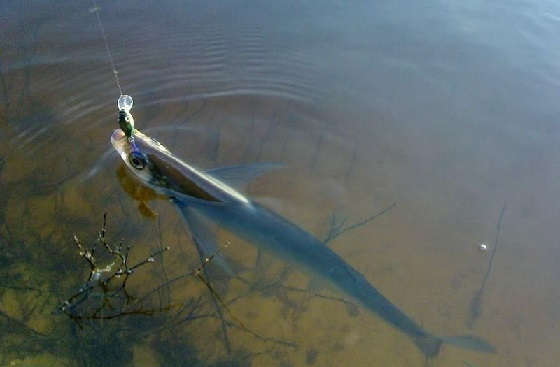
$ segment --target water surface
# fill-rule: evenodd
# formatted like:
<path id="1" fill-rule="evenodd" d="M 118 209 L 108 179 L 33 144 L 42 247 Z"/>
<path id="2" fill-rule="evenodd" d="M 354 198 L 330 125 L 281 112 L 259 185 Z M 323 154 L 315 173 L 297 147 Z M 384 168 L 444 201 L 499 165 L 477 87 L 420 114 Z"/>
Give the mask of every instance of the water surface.
<path id="1" fill-rule="evenodd" d="M 214 2 L 182 1 L 123 1 L 99 1 L 100 11 L 124 92 L 134 97 L 136 126 L 162 141 L 180 157 L 203 168 L 254 162 L 283 162 L 285 168 L 258 179 L 247 189 L 250 196 L 323 239 L 327 235 L 332 214 L 352 224 L 397 201 L 396 207 L 373 222 L 342 235 L 328 244 L 404 311 L 436 335 L 476 334 L 497 346 L 497 354 L 485 355 L 445 346 L 433 366 L 555 366 L 558 359 L 560 312 L 558 223 L 560 219 L 558 121 L 560 7 L 556 2 L 387 2 L 299 1 L 265 2 L 233 0 Z M 167 285 L 150 297 L 144 307 L 161 311 L 106 320 L 87 320 L 80 326 L 54 310 L 86 280 L 88 268 L 71 241 L 74 232 L 88 245 L 94 242 L 105 211 L 109 214 L 108 238 L 133 244 L 130 257 L 137 260 L 166 244 L 172 249 L 131 277 L 130 291 L 138 297 L 199 265 L 197 252 L 174 209 L 162 199 L 140 204 L 138 199 L 154 199 L 128 174 L 109 146 L 109 136 L 116 125 L 116 100 L 118 94 L 90 1 L 10 1 L 0 4 L 0 265 L 1 365 L 66 366 L 177 366 L 181 365 L 322 366 L 424 366 L 424 359 L 408 338 L 365 311 L 335 299 L 342 295 L 316 284 L 303 273 L 223 231 L 216 230 L 224 255 L 236 272 L 233 279 L 212 264 L 207 268 L 220 299 L 229 306 L 220 316 L 205 284 L 191 277 Z M 506 204 L 493 263 L 474 321 L 471 304 L 486 274 L 501 209 Z M 477 250 L 484 241 L 491 251 Z"/>

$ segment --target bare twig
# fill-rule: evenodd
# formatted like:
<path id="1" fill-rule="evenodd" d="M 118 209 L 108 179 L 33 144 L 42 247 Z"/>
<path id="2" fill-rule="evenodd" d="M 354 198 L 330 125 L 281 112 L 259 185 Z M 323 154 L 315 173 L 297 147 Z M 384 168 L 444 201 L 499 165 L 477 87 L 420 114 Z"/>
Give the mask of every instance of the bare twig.
<path id="1" fill-rule="evenodd" d="M 79 251 L 79 255 L 86 260 L 90 269 L 87 281 L 80 287 L 78 291 L 67 299 L 59 306 L 60 310 L 76 320 L 87 319 L 106 319 L 133 314 L 151 314 L 163 311 L 175 306 L 171 305 L 150 310 L 146 310 L 136 307 L 142 304 L 137 302 L 133 305 L 129 304 L 132 297 L 128 294 L 126 286 L 129 276 L 142 266 L 155 261 L 155 257 L 170 249 L 169 247 L 163 247 L 153 252 L 146 258 L 131 266 L 128 259 L 131 246 L 127 246 L 124 251 L 122 243 L 114 247 L 106 240 L 107 224 L 107 214 L 104 213 L 102 227 L 98 234 L 97 242 L 102 244 L 107 253 L 114 257 L 114 261 L 108 265 L 104 266 L 98 265 L 95 255 L 96 243 L 89 249 L 84 246 L 76 235 L 73 236 L 74 242 Z M 95 289 L 101 289 L 102 295 L 102 303 L 89 312 L 82 315 L 78 309 L 90 296 Z M 107 309 L 114 309 L 111 303 L 113 299 L 122 300 L 124 297 L 124 306 L 109 314 L 103 313 Z M 112 283 L 122 277 L 120 285 L 112 288 Z"/>
<path id="2" fill-rule="evenodd" d="M 346 226 L 344 226 L 346 219 L 344 219 L 340 222 L 338 222 L 334 214 L 331 215 L 329 232 L 326 237 L 323 241 L 326 244 L 346 232 L 350 231 L 367 224 L 374 220 L 378 217 L 390 211 L 396 206 L 396 201 L 390 205 L 379 212 L 356 223 Z"/>
<path id="3" fill-rule="evenodd" d="M 221 299 L 218 294 L 211 285 L 207 270 L 205 266 L 208 262 L 208 258 L 205 258 L 199 242 L 193 234 L 192 239 L 199 254 L 199 258 L 201 263 L 201 267 L 200 271 L 196 272 L 195 276 L 204 283 L 210 292 L 212 301 L 214 304 L 215 309 L 220 319 L 220 320 L 224 342 L 224 345 L 228 354 L 231 354 L 231 345 L 227 331 L 227 327 L 224 316 L 222 310 L 220 306 L 221 302 Z M 226 306 L 225 308 L 228 313 L 229 311 Z M 224 246 L 227 247 L 228 243 Z M 215 256 L 216 254 L 212 255 Z"/>

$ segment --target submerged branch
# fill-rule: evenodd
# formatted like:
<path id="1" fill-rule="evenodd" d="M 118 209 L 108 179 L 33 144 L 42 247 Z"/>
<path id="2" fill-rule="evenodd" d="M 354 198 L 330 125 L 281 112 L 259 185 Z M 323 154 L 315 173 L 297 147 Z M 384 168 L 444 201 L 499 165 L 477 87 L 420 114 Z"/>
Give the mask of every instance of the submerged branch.
<path id="1" fill-rule="evenodd" d="M 106 240 L 107 224 L 107 213 L 103 217 L 103 225 L 98 234 L 97 242 L 90 248 L 86 248 L 74 233 L 73 240 L 79 251 L 79 255 L 88 263 L 89 271 L 87 281 L 72 295 L 59 306 L 59 310 L 75 320 L 92 319 L 108 319 L 133 314 L 151 314 L 164 311 L 175 306 L 170 305 L 156 309 L 144 310 L 140 302 L 130 302 L 133 298 L 128 293 L 126 288 L 127 280 L 139 267 L 155 262 L 155 258 L 171 248 L 164 247 L 155 251 L 144 259 L 133 265 L 129 265 L 129 251 L 132 246 L 127 246 L 123 252 L 122 243 L 114 247 Z M 101 243 L 102 247 L 108 254 L 113 256 L 113 262 L 105 266 L 100 266 L 95 256 L 97 243 Z M 95 295 L 103 299 L 99 305 L 91 307 L 85 302 Z M 114 308 L 111 301 L 121 302 L 118 308 Z M 94 291 L 100 290 L 100 294 Z M 111 311 L 106 313 L 107 309 Z"/>
<path id="2" fill-rule="evenodd" d="M 346 232 L 350 231 L 367 224 L 371 222 L 380 216 L 390 211 L 396 206 L 396 202 L 393 203 L 379 212 L 358 222 L 352 224 L 345 227 L 346 219 L 341 220 L 343 221 L 338 222 L 334 214 L 331 215 L 329 232 L 323 241 L 326 244 Z"/>

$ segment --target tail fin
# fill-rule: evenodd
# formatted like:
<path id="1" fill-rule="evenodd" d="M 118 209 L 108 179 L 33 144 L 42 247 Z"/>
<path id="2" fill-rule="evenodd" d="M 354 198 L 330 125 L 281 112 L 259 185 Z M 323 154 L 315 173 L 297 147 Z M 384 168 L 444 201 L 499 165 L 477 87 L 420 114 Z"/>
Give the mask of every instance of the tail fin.
<path id="1" fill-rule="evenodd" d="M 485 353 L 495 353 L 496 351 L 495 347 L 482 339 L 469 335 L 458 336 L 440 337 L 436 337 L 428 334 L 414 338 L 414 342 L 416 345 L 427 358 L 432 358 L 438 355 L 443 343 L 462 348 Z"/>

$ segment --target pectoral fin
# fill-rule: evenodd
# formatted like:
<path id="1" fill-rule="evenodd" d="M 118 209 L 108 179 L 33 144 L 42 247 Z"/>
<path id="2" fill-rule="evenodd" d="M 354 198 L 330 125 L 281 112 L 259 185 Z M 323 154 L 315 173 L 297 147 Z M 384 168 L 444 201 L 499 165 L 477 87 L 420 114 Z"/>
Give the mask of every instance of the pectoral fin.
<path id="1" fill-rule="evenodd" d="M 231 268 L 220 251 L 222 247 L 218 245 L 215 234 L 216 230 L 215 225 L 210 222 L 194 209 L 188 206 L 178 207 L 178 208 L 189 228 L 192 237 L 202 260 L 206 258 L 213 258 L 212 263 L 215 263 L 223 269 L 228 275 L 232 276 L 233 272 Z"/>

